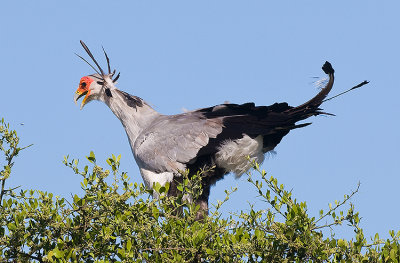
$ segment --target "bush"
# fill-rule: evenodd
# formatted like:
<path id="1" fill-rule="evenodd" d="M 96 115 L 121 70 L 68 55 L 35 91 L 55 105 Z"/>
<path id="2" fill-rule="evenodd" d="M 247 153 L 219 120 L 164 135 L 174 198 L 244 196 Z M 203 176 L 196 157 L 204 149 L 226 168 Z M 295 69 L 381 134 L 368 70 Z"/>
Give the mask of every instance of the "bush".
<path id="1" fill-rule="evenodd" d="M 201 192 L 200 182 L 201 173 L 189 179 L 186 173 L 184 179 L 179 187 L 183 194 L 177 197 L 167 197 L 168 186 L 155 185 L 154 189 L 159 195 L 158 199 L 150 198 L 151 191 L 147 190 L 143 184 L 131 183 L 127 174 L 119 171 L 120 156 L 111 156 L 107 161 L 109 168 L 105 170 L 96 164 L 95 155 L 91 152 L 87 158 L 88 164 L 80 168 L 78 160 L 70 160 L 67 156 L 63 163 L 83 178 L 81 184 L 83 196 L 74 195 L 71 200 L 38 190 L 26 190 L 6 189 L 5 183 L 11 174 L 14 158 L 25 148 L 20 148 L 17 133 L 2 120 L 0 126 L 0 149 L 4 154 L 4 165 L 0 175 L 1 186 L 0 201 L 0 261 L 19 262 L 132 262 L 136 261 L 155 262 L 371 262 L 398 262 L 400 254 L 399 240 L 400 232 L 390 231 L 391 239 L 382 240 L 377 233 L 369 243 L 359 225 L 360 217 L 348 200 L 357 193 L 358 188 L 325 211 L 321 210 L 318 216 L 308 216 L 306 203 L 297 201 L 290 192 L 273 177 L 269 177 L 254 163 L 255 176 L 249 173 L 249 181 L 267 206 L 262 210 L 255 210 L 251 206 L 248 212 L 243 212 L 225 217 L 218 212 L 235 189 L 227 190 L 224 202 L 218 202 L 210 215 L 201 221 L 194 220 L 199 207 L 188 202 L 186 196 L 197 197 Z M 337 239 L 333 234 L 327 237 L 322 234 L 323 229 L 334 230 L 333 226 L 339 226 L 349 223 L 355 234 L 351 240 Z M 340 210 L 348 203 L 348 210 Z"/>

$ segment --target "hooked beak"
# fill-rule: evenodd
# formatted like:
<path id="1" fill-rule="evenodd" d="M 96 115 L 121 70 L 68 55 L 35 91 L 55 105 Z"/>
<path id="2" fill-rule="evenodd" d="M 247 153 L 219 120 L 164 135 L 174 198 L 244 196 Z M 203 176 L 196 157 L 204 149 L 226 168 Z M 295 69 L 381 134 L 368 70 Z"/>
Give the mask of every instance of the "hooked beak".
<path id="1" fill-rule="evenodd" d="M 86 103 L 86 101 L 90 93 L 88 90 L 87 90 L 83 92 L 82 92 L 78 89 L 74 95 L 74 101 L 76 105 L 77 103 L 77 102 L 81 97 L 85 96 L 80 106 L 80 109 L 82 109 Z"/>

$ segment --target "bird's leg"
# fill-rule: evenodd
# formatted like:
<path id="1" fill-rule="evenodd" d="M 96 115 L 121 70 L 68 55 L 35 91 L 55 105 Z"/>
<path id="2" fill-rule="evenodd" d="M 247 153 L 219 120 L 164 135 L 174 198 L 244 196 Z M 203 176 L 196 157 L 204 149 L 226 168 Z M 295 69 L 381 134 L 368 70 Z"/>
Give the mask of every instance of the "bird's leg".
<path id="1" fill-rule="evenodd" d="M 208 216 L 208 200 L 202 200 L 198 199 L 200 200 L 196 200 L 196 204 L 199 204 L 200 206 L 200 208 L 196 215 L 196 219 L 197 221 L 202 220 L 207 216 Z"/>
<path id="2" fill-rule="evenodd" d="M 196 215 L 196 220 L 201 220 L 205 218 L 208 214 L 208 200 L 210 192 L 210 185 L 204 184 L 202 184 L 202 192 L 200 196 L 195 200 L 194 199 L 195 204 L 200 206 L 199 210 Z M 180 193 L 178 189 L 178 185 L 183 183 L 183 179 L 180 175 L 179 177 L 175 177 L 174 180 L 171 181 L 168 193 L 169 196 L 173 196 L 177 197 Z M 177 216 L 182 216 L 183 212 L 183 207 L 180 207 L 175 210 L 173 214 Z"/>
<path id="3" fill-rule="evenodd" d="M 202 184 L 203 190 L 202 188 L 202 193 L 195 202 L 196 204 L 200 206 L 199 211 L 198 211 L 196 216 L 196 220 L 201 220 L 208 216 L 208 200 L 210 192 L 210 187 L 212 186 L 206 184 Z"/>
<path id="4" fill-rule="evenodd" d="M 168 196 L 172 196 L 177 197 L 180 193 L 180 192 L 177 187 L 178 187 L 179 184 L 182 184 L 183 180 L 182 181 L 182 177 L 174 177 L 174 179 L 170 182 L 170 186 L 168 192 Z M 176 216 L 182 216 L 183 212 L 183 207 L 177 207 L 179 208 L 175 208 L 176 209 L 173 214 Z M 175 207 L 171 207 L 173 208 Z"/>

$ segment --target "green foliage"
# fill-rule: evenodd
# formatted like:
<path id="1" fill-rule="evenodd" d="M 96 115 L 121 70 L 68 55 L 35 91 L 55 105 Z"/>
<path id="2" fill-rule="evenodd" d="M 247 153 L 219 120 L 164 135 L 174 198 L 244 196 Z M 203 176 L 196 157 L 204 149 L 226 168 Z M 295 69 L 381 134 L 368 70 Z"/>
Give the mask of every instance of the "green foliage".
<path id="1" fill-rule="evenodd" d="M 183 193 L 177 197 L 166 196 L 169 186 L 153 185 L 158 199 L 151 198 L 152 191 L 147 190 L 143 184 L 131 183 L 127 173 L 119 172 L 120 156 L 112 156 L 106 161 L 110 169 L 104 169 L 96 164 L 95 154 L 91 152 L 87 159 L 90 164 L 80 167 L 78 160 L 70 160 L 66 156 L 63 163 L 72 169 L 74 173 L 82 177 L 82 195 L 74 195 L 70 198 L 60 197 L 43 191 L 6 189 L 4 184 L 11 174 L 13 160 L 23 148 L 18 147 L 19 140 L 15 131 L 10 130 L 8 125 L 2 119 L 0 129 L 1 137 L 0 148 L 4 155 L 5 163 L 1 171 L 0 226 L 0 261 L 21 262 L 216 262 L 398 262 L 400 257 L 399 232 L 390 231 L 390 239 L 382 240 L 377 233 L 371 241 L 367 241 L 360 226 L 360 217 L 348 200 L 357 192 L 358 188 L 349 195 L 345 195 L 342 201 L 337 201 L 325 211 L 321 210 L 318 216 L 309 216 L 305 202 L 298 202 L 288 190 L 273 177 L 269 177 L 254 164 L 256 175 L 249 174 L 249 181 L 266 205 L 263 210 L 256 210 L 251 206 L 249 211 L 223 218 L 219 210 L 235 190 L 227 191 L 225 200 L 216 204 L 212 214 L 200 221 L 195 221 L 199 207 L 187 201 L 201 194 L 201 173 L 189 179 L 184 172 L 182 184 L 178 186 Z M 333 235 L 327 237 L 322 234 L 322 230 L 331 230 L 333 234 L 335 228 L 344 224 L 350 225 L 356 235 L 350 240 L 338 239 Z M 341 210 L 346 205 L 349 209 Z"/>

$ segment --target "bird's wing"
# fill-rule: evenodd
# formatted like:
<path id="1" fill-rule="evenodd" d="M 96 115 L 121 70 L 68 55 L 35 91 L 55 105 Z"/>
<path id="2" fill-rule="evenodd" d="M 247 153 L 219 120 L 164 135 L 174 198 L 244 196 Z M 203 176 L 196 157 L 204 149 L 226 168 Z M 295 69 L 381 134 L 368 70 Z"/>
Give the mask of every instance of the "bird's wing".
<path id="1" fill-rule="evenodd" d="M 143 132 L 138 137 L 134 144 L 134 151 L 135 157 L 140 167 L 157 172 L 167 172 L 165 171 L 175 172 L 186 169 L 186 164 L 195 159 L 200 149 L 208 144 L 210 138 L 216 138 L 222 132 L 223 126 L 221 118 L 207 119 L 204 115 L 199 112 L 190 112 L 182 114 L 170 116 L 162 116 L 158 119 Z"/>

